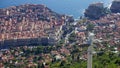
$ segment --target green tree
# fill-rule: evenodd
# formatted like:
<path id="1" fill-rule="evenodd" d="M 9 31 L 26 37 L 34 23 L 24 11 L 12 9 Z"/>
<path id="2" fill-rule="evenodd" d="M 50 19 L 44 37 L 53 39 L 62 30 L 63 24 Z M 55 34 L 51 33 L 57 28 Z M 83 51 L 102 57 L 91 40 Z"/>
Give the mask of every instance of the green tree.
<path id="1" fill-rule="evenodd" d="M 94 24 L 93 23 L 89 23 L 87 26 L 87 31 L 92 31 L 94 28 Z"/>
<path id="2" fill-rule="evenodd" d="M 76 34 L 74 33 L 72 33 L 68 39 L 70 40 L 68 41 L 72 43 L 76 41 Z"/>

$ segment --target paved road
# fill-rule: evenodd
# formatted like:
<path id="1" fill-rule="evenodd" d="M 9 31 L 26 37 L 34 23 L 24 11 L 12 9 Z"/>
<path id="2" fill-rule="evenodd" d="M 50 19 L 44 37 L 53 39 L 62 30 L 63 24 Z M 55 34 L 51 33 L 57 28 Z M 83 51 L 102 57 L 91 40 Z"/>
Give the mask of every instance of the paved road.
<path id="1" fill-rule="evenodd" d="M 72 32 L 66 35 L 65 40 L 65 44 L 67 44 L 68 43 L 68 39 L 70 35 L 75 31 L 73 30 Z"/>
<path id="2" fill-rule="evenodd" d="M 90 47 L 89 45 L 87 52 L 88 50 L 88 54 L 86 55 L 88 55 L 87 68 L 92 68 L 92 56 L 93 50 L 93 46 L 94 34 L 93 33 L 89 33 L 89 41 Z"/>
<path id="3" fill-rule="evenodd" d="M 87 68 L 92 68 L 92 58 L 93 46 L 92 45 L 88 47 L 88 54 L 86 55 L 88 55 Z"/>

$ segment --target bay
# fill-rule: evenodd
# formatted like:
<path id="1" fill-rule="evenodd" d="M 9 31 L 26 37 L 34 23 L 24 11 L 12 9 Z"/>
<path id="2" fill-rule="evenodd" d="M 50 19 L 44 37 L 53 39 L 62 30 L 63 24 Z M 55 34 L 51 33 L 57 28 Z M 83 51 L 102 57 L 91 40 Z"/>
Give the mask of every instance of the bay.
<path id="1" fill-rule="evenodd" d="M 1 0 L 0 4 L 0 8 L 6 8 L 10 6 L 16 6 L 26 4 L 44 4 L 49 8 L 58 13 L 63 14 L 72 15 L 76 18 L 82 15 L 83 15 L 84 9 L 86 9 L 87 8 L 89 4 L 99 2 L 103 2 L 105 6 L 109 6 L 111 4 L 112 0 Z"/>

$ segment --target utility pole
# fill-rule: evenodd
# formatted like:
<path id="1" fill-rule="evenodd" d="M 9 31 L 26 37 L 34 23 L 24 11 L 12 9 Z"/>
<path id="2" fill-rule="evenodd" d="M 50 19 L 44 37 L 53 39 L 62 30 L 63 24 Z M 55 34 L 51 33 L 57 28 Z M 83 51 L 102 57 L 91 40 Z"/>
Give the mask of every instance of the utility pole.
<path id="1" fill-rule="evenodd" d="M 87 68 L 92 68 L 92 55 L 93 49 L 93 45 L 94 33 L 89 32 L 89 46 L 87 52 Z"/>

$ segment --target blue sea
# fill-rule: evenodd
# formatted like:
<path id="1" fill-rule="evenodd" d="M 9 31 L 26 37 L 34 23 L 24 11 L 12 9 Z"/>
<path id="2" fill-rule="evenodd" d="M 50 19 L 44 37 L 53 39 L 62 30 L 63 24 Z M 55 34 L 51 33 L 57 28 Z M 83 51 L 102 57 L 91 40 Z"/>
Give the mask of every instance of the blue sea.
<path id="1" fill-rule="evenodd" d="M 0 3 L 0 8 L 6 8 L 10 6 L 17 6 L 23 4 L 44 4 L 49 8 L 58 13 L 63 14 L 72 15 L 76 18 L 77 18 L 82 15 L 83 15 L 84 9 L 86 9 L 87 8 L 89 4 L 97 2 L 103 2 L 105 6 L 109 6 L 111 4 L 112 0 L 1 0 Z"/>

